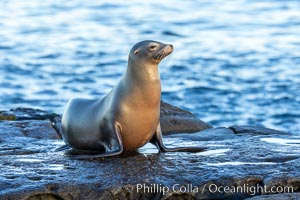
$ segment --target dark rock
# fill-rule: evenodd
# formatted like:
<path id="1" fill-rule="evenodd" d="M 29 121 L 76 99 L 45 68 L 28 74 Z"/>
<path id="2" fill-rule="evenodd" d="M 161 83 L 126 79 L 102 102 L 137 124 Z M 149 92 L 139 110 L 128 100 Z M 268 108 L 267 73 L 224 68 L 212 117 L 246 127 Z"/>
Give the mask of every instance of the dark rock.
<path id="1" fill-rule="evenodd" d="M 29 200 L 64 200 L 58 196 L 51 194 L 36 194 L 31 196 L 30 196 L 26 199 Z"/>
<path id="2" fill-rule="evenodd" d="M 50 119 L 50 120 L 60 115 L 56 114 L 57 113 L 50 113 L 42 110 L 29 108 L 15 108 L 17 109 L 12 109 L 9 111 L 8 112 L 2 111 L 4 113 L 10 113 L 16 116 L 16 120 L 41 120 Z"/>
<path id="3" fill-rule="evenodd" d="M 300 147 L 299 135 L 281 132 L 265 128 L 251 126 L 243 127 L 236 126 L 229 128 L 214 128 L 191 134 L 177 134 L 164 136 L 164 141 L 167 147 L 184 146 L 203 146 L 207 151 L 197 153 L 179 152 L 159 153 L 155 146 L 148 144 L 136 151 L 125 152 L 118 156 L 95 159 L 77 160 L 71 157 L 68 151 L 54 151 L 65 143 L 61 140 L 52 140 L 58 137 L 56 131 L 59 131 L 61 118 L 57 116 L 44 119 L 39 114 L 46 116 L 46 113 L 30 110 L 35 120 L 5 121 L 0 121 L 0 199 L 137 199 L 242 199 L 254 197 L 253 199 L 278 199 L 295 199 L 299 197 L 300 188 Z M 270 189 L 288 187 L 293 189 L 294 194 L 273 194 Z M 169 109 L 162 109 L 167 114 Z"/>
<path id="4" fill-rule="evenodd" d="M 16 120 L 16 117 L 14 113 L 7 111 L 0 111 L 0 120 Z"/>
<path id="5" fill-rule="evenodd" d="M 236 134 L 250 133 L 253 134 L 264 135 L 268 135 L 281 134 L 285 135 L 289 134 L 281 131 L 279 131 L 259 126 L 251 126 L 246 125 L 242 126 L 233 126 L 228 128 L 232 129 Z"/>
<path id="6" fill-rule="evenodd" d="M 164 134 L 175 133 L 192 133 L 207 129 L 212 128 L 212 126 L 198 119 L 196 116 L 189 112 L 176 107 L 171 105 L 164 102 L 161 102 L 161 106 L 160 119 L 162 131 Z"/>
<path id="7" fill-rule="evenodd" d="M 31 120 L 49 120 L 51 121 L 50 125 L 52 126 L 57 133 L 55 137 L 52 139 L 56 138 L 57 139 L 61 139 L 61 116 L 58 114 L 54 113 L 50 113 L 42 110 L 29 108 L 15 108 L 17 109 L 12 109 L 8 111 L 0 111 L 0 120 L 14 120 L 18 121 Z M 33 128 L 27 127 L 32 130 L 28 131 L 31 132 L 37 127 Z M 46 124 L 42 125 L 37 125 L 42 127 L 47 126 Z M 35 137 L 39 137 L 38 134 L 35 133 Z M 41 131 L 40 129 L 37 131 Z M 47 130 L 47 129 L 48 128 L 44 129 Z M 46 138 L 48 138 L 47 135 Z"/>
<path id="8" fill-rule="evenodd" d="M 286 178 L 282 177 L 284 178 L 270 179 L 265 180 L 265 185 L 268 192 L 265 193 L 267 194 L 282 193 L 288 193 L 299 192 L 300 190 L 300 177 L 288 178 Z"/>
<path id="9" fill-rule="evenodd" d="M 300 193 L 281 193 L 281 194 L 265 195 L 257 196 L 245 199 L 248 200 L 299 200 L 300 198 Z"/>
<path id="10" fill-rule="evenodd" d="M 56 131 L 52 128 L 51 121 L 47 120 L 30 120 L 32 121 L 22 121 L 22 123 L 24 123 L 23 134 L 28 137 L 31 137 L 39 139 L 60 139 L 60 137 L 58 136 Z M 28 124 L 24 124 L 27 123 L 28 122 Z"/>
<path id="11" fill-rule="evenodd" d="M 0 121 L 0 139 L 2 140 L 6 140 L 7 138 L 10 142 L 12 140 L 10 139 L 16 137 L 20 137 L 24 136 L 22 132 L 20 127 L 16 127 L 14 122 L 8 121 Z"/>
<path id="12" fill-rule="evenodd" d="M 221 128 L 214 128 L 208 129 L 195 133 L 190 134 L 182 133 L 175 134 L 166 136 L 168 138 L 177 138 L 188 139 L 194 141 L 204 141 L 211 140 L 209 141 L 216 140 L 214 141 L 220 140 L 224 140 L 236 138 L 236 136 L 234 132 L 230 129 L 226 128 L 219 127 Z"/>
<path id="13" fill-rule="evenodd" d="M 31 137 L 39 139 L 60 139 L 60 137 L 52 126 L 52 122 L 48 120 L 24 120 L 22 121 L 4 121 L 0 122 L 0 133 L 2 138 L 9 138 L 13 136 L 24 136 Z M 6 135 L 5 137 L 3 136 Z"/>

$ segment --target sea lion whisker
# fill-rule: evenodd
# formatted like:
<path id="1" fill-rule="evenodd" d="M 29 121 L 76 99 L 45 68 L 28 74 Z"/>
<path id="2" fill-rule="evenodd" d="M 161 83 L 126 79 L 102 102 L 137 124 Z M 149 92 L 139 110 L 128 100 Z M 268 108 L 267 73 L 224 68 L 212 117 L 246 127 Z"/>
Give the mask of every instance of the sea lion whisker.
<path id="1" fill-rule="evenodd" d="M 158 65 L 160 56 L 160 53 L 156 55 L 155 58 L 155 64 Z"/>
<path id="2" fill-rule="evenodd" d="M 159 52 L 154 58 L 157 60 L 159 60 L 160 56 L 161 56 L 162 52 Z"/>
<path id="3" fill-rule="evenodd" d="M 161 60 L 163 56 L 163 52 L 161 52 L 158 58 L 159 62 Z"/>
<path id="4" fill-rule="evenodd" d="M 162 53 L 161 60 L 166 56 L 166 51 L 165 49 Z"/>
<path id="5" fill-rule="evenodd" d="M 157 56 L 156 54 L 155 63 L 156 65 L 161 61 L 163 52 L 159 52 Z"/>
<path id="6" fill-rule="evenodd" d="M 167 56 L 167 52 L 163 52 L 161 59 L 165 58 Z"/>

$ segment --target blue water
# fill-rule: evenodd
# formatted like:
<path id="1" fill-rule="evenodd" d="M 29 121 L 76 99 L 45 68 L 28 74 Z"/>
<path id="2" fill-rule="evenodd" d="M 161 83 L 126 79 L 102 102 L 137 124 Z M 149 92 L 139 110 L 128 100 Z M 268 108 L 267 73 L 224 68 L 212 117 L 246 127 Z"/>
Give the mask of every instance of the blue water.
<path id="1" fill-rule="evenodd" d="M 138 41 L 149 39 L 174 44 L 175 52 L 160 64 L 163 94 L 163 100 L 193 112 L 203 120 L 217 126 L 224 126 L 248 124 L 265 126 L 299 134 L 300 128 L 300 1 L 258 0 L 215 1 L 201 0 L 179 1 L 174 0 L 130 1 L 93 1 L 33 0 L 29 1 L 9 0 L 1 0 L 0 5 L 0 110 L 24 106 L 62 113 L 67 100 L 72 97 L 101 98 L 114 86 L 126 68 L 128 53 L 131 47 Z"/>

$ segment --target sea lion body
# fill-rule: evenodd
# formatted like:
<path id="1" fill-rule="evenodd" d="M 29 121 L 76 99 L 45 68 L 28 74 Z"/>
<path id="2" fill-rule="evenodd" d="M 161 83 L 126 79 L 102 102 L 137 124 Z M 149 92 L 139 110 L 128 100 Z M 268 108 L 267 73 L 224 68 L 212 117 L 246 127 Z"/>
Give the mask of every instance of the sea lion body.
<path id="1" fill-rule="evenodd" d="M 159 120 L 159 107 L 155 106 L 160 102 L 152 102 L 152 105 L 148 104 L 144 104 L 142 100 L 144 96 L 136 96 L 137 91 L 133 90 L 128 90 L 128 87 L 124 87 L 123 80 L 121 80 L 117 86 L 106 96 L 100 100 L 92 100 L 75 98 L 70 100 L 66 107 L 66 111 L 63 118 L 63 124 L 67 124 L 70 126 L 65 126 L 64 131 L 69 134 L 64 134 L 64 140 L 72 147 L 88 150 L 100 150 L 104 148 L 96 142 L 101 141 L 105 138 L 110 138 L 113 136 L 106 132 L 104 128 L 101 129 L 101 124 L 109 124 L 108 129 L 112 129 L 113 123 L 110 122 L 117 122 L 122 125 L 122 141 L 124 150 L 132 150 L 140 147 L 149 142 L 153 135 Z"/>
<path id="2" fill-rule="evenodd" d="M 70 147 L 81 150 L 101 151 L 102 153 L 93 157 L 102 157 L 119 154 L 124 150 L 134 150 L 144 145 L 149 141 L 156 145 L 161 151 L 195 151 L 195 148 L 180 148 L 168 149 L 162 144 L 160 124 L 159 122 L 160 112 L 161 88 L 158 66 L 159 62 L 173 51 L 173 46 L 153 41 L 143 41 L 136 44 L 131 50 L 129 56 L 127 69 L 123 76 L 116 86 L 102 99 L 98 100 L 93 100 L 74 98 L 69 101 L 65 109 L 62 119 L 62 135 L 65 142 Z M 196 148 L 198 151 L 203 149 Z"/>

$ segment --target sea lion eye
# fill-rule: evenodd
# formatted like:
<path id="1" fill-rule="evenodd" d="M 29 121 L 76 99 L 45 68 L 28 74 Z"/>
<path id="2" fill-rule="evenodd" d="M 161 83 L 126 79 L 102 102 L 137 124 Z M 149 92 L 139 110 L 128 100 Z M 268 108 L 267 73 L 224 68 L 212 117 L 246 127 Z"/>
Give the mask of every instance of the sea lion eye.
<path id="1" fill-rule="evenodd" d="M 150 45 L 149 49 L 151 50 L 155 50 L 157 47 L 157 45 Z"/>

